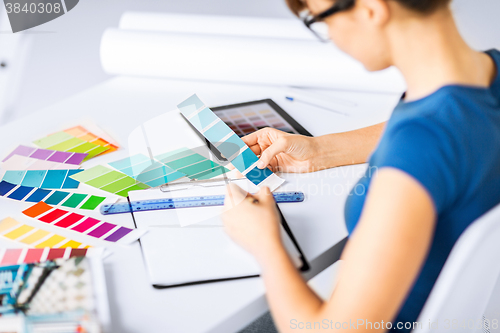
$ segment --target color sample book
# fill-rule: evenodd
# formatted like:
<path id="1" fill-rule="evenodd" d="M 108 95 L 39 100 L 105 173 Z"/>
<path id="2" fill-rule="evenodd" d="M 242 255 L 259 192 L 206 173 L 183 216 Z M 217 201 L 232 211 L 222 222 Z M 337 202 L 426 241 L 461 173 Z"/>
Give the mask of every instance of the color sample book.
<path id="1" fill-rule="evenodd" d="M 177 106 L 182 114 L 192 125 L 197 130 L 229 160 L 237 170 L 247 177 L 250 181 L 256 185 L 260 185 L 269 177 L 274 176 L 265 185 L 275 188 L 281 184 L 283 180 L 272 173 L 268 168 L 262 169 L 257 168 L 256 165 L 258 158 L 251 150 L 232 129 L 213 113 L 211 109 L 205 106 L 203 102 L 195 94 Z"/>
<path id="2" fill-rule="evenodd" d="M 80 165 L 87 155 L 86 153 L 81 153 L 63 152 L 54 150 L 50 150 L 37 148 L 20 145 L 3 160 L 2 163 L 9 159 L 13 155 L 17 155 L 29 157 L 36 159 L 43 160 L 60 163 L 76 165 Z"/>
<path id="3" fill-rule="evenodd" d="M 0 196 L 19 201 L 32 202 L 38 202 L 42 201 L 52 205 L 60 205 L 64 207 L 92 210 L 96 209 L 107 197 L 104 197 L 87 194 L 73 193 L 62 191 L 50 190 L 33 187 L 15 185 L 5 181 L 0 181 Z"/>
<path id="4" fill-rule="evenodd" d="M 215 112 L 217 116 L 229 126 L 237 135 L 241 137 L 266 127 L 270 127 L 293 134 L 299 134 L 283 117 L 266 103 L 257 104 L 225 110 L 218 110 Z"/>
<path id="5" fill-rule="evenodd" d="M 67 238 L 67 237 L 56 234 L 43 229 L 31 226 L 17 221 L 9 217 L 1 221 L 0 222 L 0 235 L 10 240 L 15 241 L 34 248 L 88 248 L 89 246 Z"/>
<path id="6" fill-rule="evenodd" d="M 39 147 L 46 149 L 68 152 L 86 153 L 87 156 L 84 161 L 92 158 L 110 149 L 109 147 L 104 147 L 97 144 L 91 143 L 76 137 L 63 131 L 61 131 L 35 141 L 33 143 Z"/>
<path id="7" fill-rule="evenodd" d="M 119 147 L 96 135 L 88 131 L 82 126 L 77 126 L 72 128 L 64 130 L 64 132 L 82 140 L 98 145 L 108 149 L 101 154 L 106 154 L 117 150 Z"/>
<path id="8" fill-rule="evenodd" d="M 80 183 L 69 177 L 84 170 L 76 170 L 7 170 L 2 179 L 12 184 L 21 185 L 31 187 L 36 187 L 44 189 L 77 189 Z"/>
<path id="9" fill-rule="evenodd" d="M 184 174 L 191 179 L 203 180 L 210 179 L 230 171 L 230 170 L 213 161 L 210 160 L 204 156 L 188 148 L 180 148 L 180 149 L 155 156 L 155 158 L 167 166 Z"/>
<path id="10" fill-rule="evenodd" d="M 213 178 L 229 171 L 229 170 L 199 154 L 188 148 L 183 148 L 156 156 L 153 160 L 142 154 L 139 154 L 108 164 L 135 179 L 152 187 L 159 186 L 184 177 L 201 180 Z"/>
<path id="11" fill-rule="evenodd" d="M 108 164 L 111 166 L 136 180 L 153 187 L 159 186 L 186 176 L 186 174 L 177 171 L 155 160 L 152 160 L 146 156 L 141 154 L 132 156 Z"/>
<path id="12" fill-rule="evenodd" d="M 86 256 L 88 249 L 84 248 L 72 248 L 68 247 L 66 248 L 40 248 L 30 249 L 26 248 L 18 249 L 0 249 L 0 266 L 28 264 L 48 261 L 61 258 L 66 259 L 73 257 L 79 257 Z"/>
<path id="13" fill-rule="evenodd" d="M 25 215 L 43 222 L 49 224 L 62 228 L 78 232 L 87 236 L 110 242 L 128 244 L 138 239 L 144 232 L 136 229 L 132 229 L 120 226 L 81 215 L 57 208 L 55 208 L 43 202 L 40 202 L 22 212 Z"/>
<path id="14" fill-rule="evenodd" d="M 104 166 L 99 165 L 71 176 L 71 178 L 88 185 L 120 196 L 127 197 L 129 191 L 145 189 L 151 187 L 147 185 L 137 181 L 133 178 L 123 173 L 111 169 Z"/>

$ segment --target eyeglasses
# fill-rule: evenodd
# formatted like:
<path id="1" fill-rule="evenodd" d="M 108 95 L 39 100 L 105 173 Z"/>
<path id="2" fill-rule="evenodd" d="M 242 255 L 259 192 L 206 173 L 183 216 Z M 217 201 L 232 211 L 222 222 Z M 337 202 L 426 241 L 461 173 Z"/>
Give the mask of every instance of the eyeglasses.
<path id="1" fill-rule="evenodd" d="M 324 22 L 324 19 L 337 13 L 343 11 L 347 10 L 354 6 L 355 0 L 338 0 L 333 6 L 323 12 L 316 15 L 312 15 L 307 12 L 303 19 L 303 22 L 308 29 L 322 42 L 328 42 L 330 39 L 328 35 L 328 28 Z"/>

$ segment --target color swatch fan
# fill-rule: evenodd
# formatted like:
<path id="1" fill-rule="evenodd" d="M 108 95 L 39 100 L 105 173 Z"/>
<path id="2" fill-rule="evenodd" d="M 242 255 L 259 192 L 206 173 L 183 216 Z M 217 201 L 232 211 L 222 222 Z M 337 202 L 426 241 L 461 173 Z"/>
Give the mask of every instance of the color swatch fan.
<path id="1" fill-rule="evenodd" d="M 194 127 L 194 130 L 201 134 L 207 140 L 239 171 L 248 178 L 251 182 L 259 187 L 268 186 L 272 191 L 281 185 L 284 181 L 267 168 L 261 169 L 257 168 L 256 165 L 259 159 L 252 151 L 229 126 L 225 123 L 195 95 L 178 104 L 178 108 L 187 121 Z"/>

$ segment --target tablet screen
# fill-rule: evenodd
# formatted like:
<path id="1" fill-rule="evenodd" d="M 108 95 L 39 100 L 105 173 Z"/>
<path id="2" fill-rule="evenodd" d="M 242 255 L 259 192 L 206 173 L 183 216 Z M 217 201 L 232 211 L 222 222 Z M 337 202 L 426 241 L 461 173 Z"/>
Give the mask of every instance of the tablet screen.
<path id="1" fill-rule="evenodd" d="M 288 114 L 275 103 L 271 99 L 264 100 L 211 108 L 217 116 L 229 126 L 235 133 L 241 137 L 263 128 L 270 127 L 289 133 L 312 136 Z"/>

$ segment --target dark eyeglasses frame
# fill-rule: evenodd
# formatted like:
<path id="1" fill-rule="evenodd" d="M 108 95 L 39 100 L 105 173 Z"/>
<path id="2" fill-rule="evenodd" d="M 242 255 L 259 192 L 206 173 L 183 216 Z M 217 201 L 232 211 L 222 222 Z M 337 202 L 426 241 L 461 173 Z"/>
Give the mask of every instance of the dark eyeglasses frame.
<path id="1" fill-rule="evenodd" d="M 355 0 L 338 0 L 333 6 L 326 10 L 314 16 L 308 15 L 304 17 L 303 22 L 308 29 L 322 42 L 329 42 L 322 37 L 315 31 L 311 27 L 314 23 L 321 22 L 326 18 L 335 14 L 339 12 L 347 10 L 353 7 L 355 3 Z"/>

